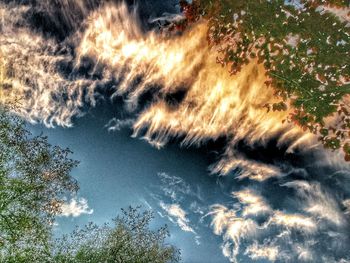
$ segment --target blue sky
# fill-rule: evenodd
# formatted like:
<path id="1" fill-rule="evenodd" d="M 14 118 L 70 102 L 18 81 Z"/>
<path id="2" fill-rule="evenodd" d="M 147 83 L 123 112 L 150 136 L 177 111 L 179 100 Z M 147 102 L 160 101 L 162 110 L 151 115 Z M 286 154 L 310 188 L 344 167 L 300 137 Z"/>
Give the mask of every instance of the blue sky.
<path id="1" fill-rule="evenodd" d="M 82 214 L 77 217 L 70 216 L 58 218 L 58 225 L 55 230 L 57 236 L 72 231 L 76 225 L 82 226 L 91 221 L 100 224 L 107 222 L 118 214 L 121 209 L 130 205 L 134 206 L 141 205 L 146 209 L 152 209 L 155 213 L 154 228 L 167 223 L 172 236 L 167 240 L 181 249 L 183 262 L 219 262 L 229 262 L 222 256 L 220 245 L 222 239 L 211 232 L 209 216 L 201 219 L 208 211 L 209 205 L 219 202 L 230 201 L 229 192 L 222 188 L 217 176 L 209 176 L 208 171 L 209 160 L 205 153 L 199 150 L 182 149 L 175 145 L 171 145 L 159 150 L 151 146 L 143 140 L 131 138 L 131 130 L 127 128 L 113 132 L 109 131 L 105 126 L 115 115 L 116 110 L 105 106 L 92 110 L 82 118 L 77 119 L 73 128 L 60 128 L 48 129 L 41 125 L 36 125 L 29 127 L 34 134 L 42 132 L 47 135 L 50 142 L 65 147 L 69 147 L 74 153 L 72 157 L 80 161 L 79 165 L 71 174 L 78 180 L 80 187 L 78 198 L 86 198 L 89 208 L 94 211 L 90 214 Z M 187 213 L 188 225 L 195 233 L 182 230 L 175 217 L 169 217 L 160 204 L 177 204 Z"/>

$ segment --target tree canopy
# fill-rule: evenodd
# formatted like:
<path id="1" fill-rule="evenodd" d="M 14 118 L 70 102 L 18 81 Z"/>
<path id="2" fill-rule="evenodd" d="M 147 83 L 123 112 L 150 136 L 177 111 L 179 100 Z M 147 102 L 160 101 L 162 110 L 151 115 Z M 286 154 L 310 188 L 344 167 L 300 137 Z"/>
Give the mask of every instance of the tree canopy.
<path id="1" fill-rule="evenodd" d="M 289 1 L 281 0 L 243 0 L 239 1 L 223 0 L 216 1 L 208 0 L 197 0 L 189 4 L 185 1 L 180 1 L 188 22 L 194 21 L 202 16 L 209 21 L 208 37 L 210 45 L 215 46 L 219 52 L 218 61 L 229 68 L 230 73 L 234 74 L 252 59 L 256 59 L 265 66 L 269 80 L 265 83 L 274 87 L 276 91 L 276 96 L 280 97 L 280 102 L 272 105 L 265 105 L 272 110 L 285 110 L 291 106 L 294 110 L 289 120 L 318 135 L 325 146 L 334 150 L 342 147 L 345 153 L 345 158 L 350 161 L 350 53 L 350 36 L 349 1 L 345 0 L 326 1 L 322 0 Z M 326 120 L 332 117 L 332 121 Z"/>
<path id="2" fill-rule="evenodd" d="M 8 109 L 0 108 L 0 262 L 13 263 L 43 262 L 72 263 L 86 262 L 97 263 L 115 262 L 132 263 L 155 263 L 178 262 L 180 258 L 179 251 L 173 246 L 167 244 L 165 240 L 169 233 L 166 227 L 153 231 L 148 227 L 154 215 L 148 211 L 143 212 L 138 208 L 129 208 L 123 211 L 122 215 L 115 218 L 113 226 L 105 225 L 100 227 L 92 223 L 82 229 L 78 229 L 69 236 L 57 240 L 53 238 L 53 227 L 57 215 L 61 213 L 62 205 L 70 195 L 74 195 L 78 189 L 78 184 L 71 175 L 71 170 L 79 163 L 70 158 L 71 150 L 50 145 L 44 135 L 34 136 L 27 130 L 24 122 L 19 118 L 9 113 Z"/>
<path id="3" fill-rule="evenodd" d="M 4 109 L 0 109 L 0 262 L 38 262 L 43 258 L 47 258 L 50 252 L 49 242 L 51 234 L 51 228 L 55 217 L 60 211 L 60 207 L 67 193 L 74 193 L 78 187 L 76 182 L 69 174 L 72 168 L 76 166 L 77 162 L 69 158 L 70 151 L 56 146 L 51 146 L 45 136 L 32 136 L 25 128 L 23 121 L 9 113 Z"/>
<path id="4" fill-rule="evenodd" d="M 165 239 L 170 235 L 166 226 L 158 229 L 154 231 L 150 230 L 150 224 L 153 217 L 153 213 L 149 211 L 142 212 L 139 207 L 135 208 L 130 207 L 127 209 L 122 209 L 122 215 L 115 218 L 112 225 L 107 224 L 99 226 L 92 223 L 82 228 L 76 229 L 70 236 L 66 236 L 59 240 L 58 244 L 55 250 L 54 262 L 61 263 L 98 263 L 102 262 L 107 263 L 152 263 L 179 262 L 180 258 L 179 250 L 173 246 L 165 243 Z"/>

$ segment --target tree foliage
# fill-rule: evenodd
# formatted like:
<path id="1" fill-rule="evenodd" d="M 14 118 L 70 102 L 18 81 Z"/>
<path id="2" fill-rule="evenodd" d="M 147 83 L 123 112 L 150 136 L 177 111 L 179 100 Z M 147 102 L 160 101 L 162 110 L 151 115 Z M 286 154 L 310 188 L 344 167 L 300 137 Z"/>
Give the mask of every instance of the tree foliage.
<path id="1" fill-rule="evenodd" d="M 69 174 L 72 168 L 76 166 L 77 162 L 69 158 L 70 150 L 51 146 L 45 136 L 33 136 L 26 130 L 23 122 L 17 117 L 10 114 L 5 109 L 0 109 L 0 262 L 38 262 L 43 258 L 47 258 L 50 252 L 50 246 L 51 228 L 55 217 L 60 211 L 60 207 L 67 193 L 74 193 L 77 189 L 77 183 Z"/>
<path id="2" fill-rule="evenodd" d="M 198 17 L 204 16 L 209 22 L 208 38 L 211 45 L 216 46 L 219 51 L 218 61 L 228 67 L 232 74 L 240 71 L 241 67 L 252 59 L 256 59 L 265 66 L 269 80 L 266 84 L 275 87 L 276 95 L 281 98 L 281 102 L 268 107 L 274 110 L 286 110 L 289 103 L 294 110 L 291 116 L 290 120 L 318 135 L 326 147 L 333 149 L 343 148 L 344 152 L 349 155 L 347 144 L 350 138 L 350 99 L 343 99 L 350 94 L 350 22 L 345 20 L 339 13 L 350 12 L 348 0 L 336 0 L 332 1 L 318 0 L 293 1 L 277 0 L 270 1 L 264 0 L 221 0 L 217 1 L 207 0 L 196 0 L 190 4 L 182 3 L 186 7 L 185 12 L 196 11 Z M 327 122 L 328 117 L 332 117 L 337 121 Z"/>
<path id="3" fill-rule="evenodd" d="M 142 263 L 156 263 L 179 262 L 180 258 L 179 251 L 173 246 L 165 244 L 165 240 L 169 233 L 166 226 L 154 231 L 150 230 L 149 225 L 154 215 L 149 211 L 141 212 L 139 208 L 135 208 L 129 207 L 127 210 L 122 209 L 122 215 L 115 218 L 112 226 L 107 224 L 101 227 L 91 223 L 84 228 L 75 230 L 70 236 L 66 236 L 60 240 L 58 245 L 55 250 L 54 262 L 61 263 Z"/>
<path id="4" fill-rule="evenodd" d="M 127 263 L 162 263 L 179 261 L 179 252 L 175 247 L 166 244 L 165 240 L 169 233 L 165 226 L 153 232 L 149 227 L 153 214 L 148 211 L 141 213 L 139 208 L 131 208 L 123 210 L 123 214 L 115 219 L 113 227 L 108 225 L 100 227 L 91 223 L 86 228 L 74 231 L 70 236 L 54 241 L 52 232 L 56 216 L 61 212 L 61 206 L 68 196 L 76 193 L 78 186 L 77 182 L 71 177 L 70 172 L 78 163 L 69 157 L 71 153 L 69 149 L 63 149 L 57 146 L 51 146 L 44 135 L 32 136 L 25 127 L 25 123 L 19 118 L 9 113 L 6 109 L 0 108 L 0 263 L 26 263 L 30 262 L 41 263 L 85 263 L 89 262 L 96 263 L 118 262 Z"/>

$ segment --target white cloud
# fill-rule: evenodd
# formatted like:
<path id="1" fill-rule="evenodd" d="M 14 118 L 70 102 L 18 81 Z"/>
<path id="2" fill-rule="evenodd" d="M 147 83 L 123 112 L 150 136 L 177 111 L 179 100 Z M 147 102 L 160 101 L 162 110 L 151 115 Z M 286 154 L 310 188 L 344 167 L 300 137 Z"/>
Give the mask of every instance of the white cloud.
<path id="1" fill-rule="evenodd" d="M 292 188 L 296 189 L 298 195 L 303 199 L 302 205 L 304 205 L 304 211 L 309 213 L 320 219 L 324 219 L 335 224 L 336 226 L 341 226 L 347 223 L 342 212 L 341 211 L 337 202 L 333 196 L 322 188 L 320 184 L 316 182 L 310 182 L 299 180 L 296 181 L 289 182 L 282 185 Z"/>
<path id="2" fill-rule="evenodd" d="M 165 210 L 167 213 L 170 219 L 180 227 L 183 231 L 195 233 L 194 229 L 189 225 L 190 221 L 187 217 L 186 212 L 181 208 L 179 204 L 166 204 L 162 202 L 160 202 L 160 204 L 161 208 Z"/>
<path id="3" fill-rule="evenodd" d="M 256 242 L 254 242 L 253 245 L 248 246 L 245 252 L 246 256 L 247 255 L 254 260 L 265 259 L 269 260 L 270 261 L 275 261 L 278 257 L 280 251 L 278 246 L 264 245 L 260 245 Z"/>
<path id="4" fill-rule="evenodd" d="M 350 214 L 350 199 L 347 199 L 343 201 L 343 204 L 346 208 L 345 214 Z"/>
<path id="5" fill-rule="evenodd" d="M 290 247 L 294 242 L 291 236 L 295 234 L 307 236 L 315 234 L 318 229 L 317 222 L 313 217 L 296 213 L 288 213 L 278 210 L 272 209 L 265 199 L 252 189 L 248 188 L 240 191 L 233 192 L 233 197 L 237 198 L 239 202 L 239 206 L 235 206 L 231 209 L 223 205 L 217 204 L 212 206 L 208 215 L 212 216 L 211 226 L 213 227 L 213 232 L 217 235 L 221 235 L 223 239 L 222 250 L 224 256 L 228 257 L 230 261 L 237 262 L 237 257 L 241 252 L 241 248 L 245 250 L 245 254 L 254 260 L 265 259 L 272 261 L 279 259 L 299 258 L 301 260 L 309 258 L 312 254 L 308 254 L 306 249 L 297 251 Z M 250 217 L 253 215 L 267 215 L 265 222 L 259 222 L 258 217 Z M 289 249 L 285 251 L 280 250 L 280 246 L 284 246 Z"/>
<path id="6" fill-rule="evenodd" d="M 161 189 L 167 197 L 169 197 L 172 201 L 173 203 L 178 202 L 185 198 L 185 196 L 189 196 L 193 194 L 193 190 L 192 192 L 191 189 L 190 185 L 185 182 L 182 178 L 175 176 L 170 175 L 164 172 L 159 172 L 158 175 L 162 183 L 162 185 Z"/>
<path id="7" fill-rule="evenodd" d="M 248 189 L 246 189 L 241 191 L 235 192 L 234 191 L 233 196 L 237 198 L 241 204 L 244 204 L 245 206 L 242 212 L 242 216 L 255 215 L 264 214 L 272 212 L 270 206 L 266 203 L 264 199 L 252 190 Z"/>
<path id="8" fill-rule="evenodd" d="M 222 248 L 224 256 L 228 257 L 232 262 L 236 262 L 236 258 L 239 252 L 240 247 L 241 239 L 249 238 L 255 236 L 258 226 L 253 220 L 241 218 L 236 216 L 236 211 L 228 208 L 222 205 L 212 205 L 212 211 L 207 215 L 212 215 L 213 219 L 211 224 L 214 229 L 214 233 L 217 235 L 223 235 L 224 242 Z"/>
<path id="9" fill-rule="evenodd" d="M 69 217 L 70 216 L 74 217 L 78 217 L 84 214 L 92 214 L 94 210 L 89 208 L 87 200 L 85 198 L 81 198 L 79 199 L 73 199 L 68 203 L 64 203 L 61 208 L 61 216 Z"/>
<path id="10" fill-rule="evenodd" d="M 307 232 L 315 232 L 317 229 L 317 223 L 310 217 L 299 214 L 287 214 L 283 212 L 279 211 L 275 211 L 275 212 L 268 223 L 267 226 L 270 224 L 273 224 L 289 229 L 301 230 Z"/>
<path id="11" fill-rule="evenodd" d="M 213 216 L 211 224 L 212 225 L 214 229 L 214 233 L 217 235 L 221 235 L 226 227 L 231 218 L 236 218 L 236 211 L 228 209 L 228 208 L 222 205 L 217 204 L 212 206 L 212 210 L 211 211 L 208 215 L 212 215 Z"/>
<path id="12" fill-rule="evenodd" d="M 313 252 L 308 248 L 304 246 L 298 245 L 296 245 L 295 248 L 295 252 L 297 253 L 298 257 L 297 257 L 299 261 L 308 262 L 313 262 Z"/>
<path id="13" fill-rule="evenodd" d="M 105 128 L 107 128 L 109 132 L 113 132 L 122 130 L 124 128 L 128 128 L 132 127 L 133 123 L 134 123 L 134 119 L 123 119 L 123 120 L 115 118 L 112 118 L 105 126 Z"/>

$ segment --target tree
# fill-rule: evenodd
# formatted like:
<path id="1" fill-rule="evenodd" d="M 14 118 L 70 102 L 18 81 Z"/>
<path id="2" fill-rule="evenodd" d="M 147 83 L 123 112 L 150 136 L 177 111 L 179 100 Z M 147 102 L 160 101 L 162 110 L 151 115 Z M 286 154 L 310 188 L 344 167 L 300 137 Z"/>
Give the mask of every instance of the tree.
<path id="1" fill-rule="evenodd" d="M 180 253 L 174 246 L 165 244 L 165 239 L 169 234 L 166 226 L 154 231 L 149 230 L 149 225 L 153 217 L 153 213 L 149 211 L 141 212 L 139 208 L 134 208 L 130 207 L 126 210 L 122 209 L 122 216 L 116 217 L 113 221 L 113 226 L 106 224 L 101 227 L 91 223 L 82 229 L 78 229 L 69 236 L 65 236 L 59 241 L 54 253 L 54 262 L 61 263 L 156 263 L 179 262 L 180 258 Z"/>
<path id="2" fill-rule="evenodd" d="M 60 207 L 66 195 L 76 192 L 78 188 L 76 181 L 70 176 L 70 172 L 78 163 L 69 158 L 71 151 L 55 146 L 51 146 L 43 135 L 33 136 L 26 130 L 24 122 L 17 117 L 9 113 L 7 109 L 1 108 L 0 113 L 0 262 L 16 263 L 25 262 L 39 262 L 46 261 L 50 256 L 51 249 L 50 244 L 52 227 L 55 217 L 60 211 Z"/>
<path id="3" fill-rule="evenodd" d="M 55 217 L 60 213 L 62 204 L 68 196 L 76 193 L 78 189 L 78 184 L 70 175 L 71 171 L 78 163 L 70 158 L 71 151 L 57 146 L 51 146 L 44 135 L 32 136 L 21 119 L 9 113 L 8 109 L 0 108 L 0 263 L 26 263 L 30 262 L 41 263 L 84 263 L 88 262 L 95 263 L 117 262 L 128 263 L 155 263 L 178 262 L 180 258 L 178 249 L 165 243 L 165 238 L 170 234 L 165 226 L 155 231 L 149 230 L 149 224 L 154 215 L 148 211 L 141 213 L 139 208 L 130 208 L 123 211 L 123 215 L 115 218 L 113 228 L 106 224 L 100 227 L 92 223 L 82 229 L 74 231 L 69 238 L 67 236 L 55 241 L 52 236 L 52 227 L 55 221 Z"/>
<path id="4" fill-rule="evenodd" d="M 196 0 L 189 4 L 182 4 L 188 10 L 197 10 L 197 19 L 202 16 L 209 21 L 208 37 L 210 45 L 222 47 L 218 55 L 218 61 L 229 68 L 230 72 L 234 74 L 240 70 L 243 65 L 254 59 L 264 64 L 269 79 L 266 84 L 274 87 L 281 102 L 268 106 L 274 110 L 286 110 L 289 103 L 294 110 L 289 120 L 318 135 L 320 139 L 326 147 L 334 150 L 342 147 L 345 154 L 345 159 L 350 159 L 350 99 L 343 99 L 350 94 L 350 28 L 343 14 L 350 11 L 348 0 L 309 0 L 295 1 L 275 0 L 271 1 L 265 0 L 221 0 L 217 1 L 207 0 Z M 330 123 L 325 120 L 331 116 L 336 120 Z"/>

